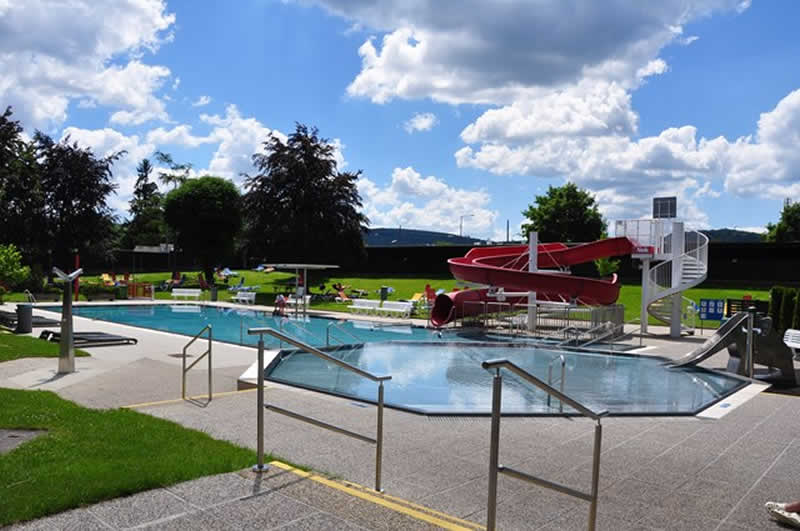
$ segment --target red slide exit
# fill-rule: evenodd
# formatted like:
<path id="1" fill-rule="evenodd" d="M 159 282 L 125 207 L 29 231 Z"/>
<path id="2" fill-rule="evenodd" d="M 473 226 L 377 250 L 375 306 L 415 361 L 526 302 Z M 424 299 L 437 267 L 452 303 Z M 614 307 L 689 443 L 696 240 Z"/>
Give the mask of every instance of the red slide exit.
<path id="1" fill-rule="evenodd" d="M 528 272 L 528 245 L 472 248 L 464 257 L 448 259 L 450 271 L 459 280 L 503 288 L 511 292 L 522 292 L 535 291 L 539 299 L 578 300 L 587 304 L 612 304 L 618 299 L 620 287 L 616 274 L 609 280 L 573 276 L 567 273 L 551 272 Z M 546 269 L 565 267 L 607 257 L 629 254 L 633 251 L 633 244 L 627 237 L 617 237 L 569 247 L 561 243 L 540 244 L 537 248 L 537 263 L 539 268 Z M 436 299 L 431 314 L 432 326 L 442 326 L 452 320 L 455 315 L 464 315 L 466 301 L 487 301 L 487 289 L 461 291 L 439 295 Z M 472 305 L 471 314 L 480 312 L 480 305 Z M 523 299 L 518 298 L 507 302 L 517 302 Z"/>

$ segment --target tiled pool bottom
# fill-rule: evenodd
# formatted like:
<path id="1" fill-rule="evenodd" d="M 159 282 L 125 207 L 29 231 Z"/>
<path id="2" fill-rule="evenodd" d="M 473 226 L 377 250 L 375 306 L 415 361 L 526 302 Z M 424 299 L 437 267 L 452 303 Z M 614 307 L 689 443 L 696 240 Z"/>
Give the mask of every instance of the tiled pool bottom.
<path id="1" fill-rule="evenodd" d="M 744 379 L 699 368 L 674 369 L 664 366 L 662 359 L 640 356 L 545 350 L 523 345 L 472 343 L 391 342 L 366 344 L 329 351 L 331 355 L 376 375 L 392 375 L 392 380 L 386 383 L 385 398 L 387 405 L 428 414 L 459 415 L 490 414 L 492 375 L 480 366 L 487 359 L 506 358 L 544 381 L 548 380 L 548 366 L 553 362 L 554 387 L 560 387 L 561 360 L 553 361 L 561 353 L 566 360 L 564 388 L 566 394 L 595 410 L 607 409 L 611 415 L 693 415 L 748 384 Z M 283 351 L 266 370 L 266 379 L 370 402 L 376 400 L 376 384 L 303 351 Z M 559 402 L 553 399 L 548 407 L 546 393 L 504 371 L 502 406 L 503 414 L 535 415 L 559 413 Z"/>

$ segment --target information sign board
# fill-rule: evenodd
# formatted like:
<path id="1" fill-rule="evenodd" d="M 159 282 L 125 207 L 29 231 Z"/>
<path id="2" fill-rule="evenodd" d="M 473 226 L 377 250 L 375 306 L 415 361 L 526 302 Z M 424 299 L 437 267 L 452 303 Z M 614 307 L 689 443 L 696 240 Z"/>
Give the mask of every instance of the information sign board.
<path id="1" fill-rule="evenodd" d="M 700 309 L 699 314 L 701 320 L 722 320 L 724 315 L 724 300 L 720 299 L 700 299 Z"/>

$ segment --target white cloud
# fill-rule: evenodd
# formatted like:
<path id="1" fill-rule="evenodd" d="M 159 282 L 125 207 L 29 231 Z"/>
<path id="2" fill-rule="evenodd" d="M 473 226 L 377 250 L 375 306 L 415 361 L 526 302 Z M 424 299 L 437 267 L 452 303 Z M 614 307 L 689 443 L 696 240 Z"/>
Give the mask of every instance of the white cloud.
<path id="1" fill-rule="evenodd" d="M 316 0 L 331 12 L 382 33 L 382 37 L 367 39 L 358 50 L 363 67 L 348 88 L 349 95 L 368 98 L 377 103 L 385 103 L 395 98 L 410 99 L 428 98 L 449 103 L 510 104 L 521 90 L 536 88 L 563 88 L 587 78 L 631 86 L 637 83 L 637 72 L 656 59 L 661 49 L 680 40 L 684 24 L 720 10 L 743 10 L 748 4 L 737 0 L 667 0 L 657 3 L 614 0 L 599 3 L 576 0 L 531 2 L 520 0 L 491 3 L 475 0 L 466 0 L 457 4 L 447 2 L 388 0 L 380 3 L 344 0 Z"/>
<path id="2" fill-rule="evenodd" d="M 436 176 L 423 177 L 412 167 L 393 169 L 391 183 L 382 187 L 366 177 L 359 178 L 358 186 L 364 205 L 364 211 L 373 227 L 403 227 L 451 232 L 458 232 L 460 216 L 471 215 L 463 220 L 464 233 L 489 234 L 497 217 L 497 212 L 489 208 L 490 196 L 485 190 L 471 190 L 455 188 Z"/>
<path id="3" fill-rule="evenodd" d="M 212 98 L 206 95 L 202 95 L 195 101 L 191 104 L 194 108 L 195 107 L 205 106 L 211 103 L 212 99 Z"/>
<path id="4" fill-rule="evenodd" d="M 159 145 L 178 145 L 190 147 L 196 147 L 201 145 L 216 142 L 212 136 L 194 136 L 191 131 L 191 126 L 183 124 L 168 130 L 160 127 L 152 130 L 147 133 L 147 142 Z"/>
<path id="5" fill-rule="evenodd" d="M 155 52 L 163 42 L 170 40 L 169 29 L 174 22 L 174 15 L 167 13 L 163 0 L 113 0 L 99 1 L 75 0 L 68 2 L 52 0 L 28 0 L 5 4 L 0 22 L 0 99 L 14 106 L 16 115 L 28 126 L 49 127 L 66 121 L 69 102 L 76 99 L 85 105 L 96 104 L 122 108 L 114 121 L 120 123 L 137 123 L 149 119 L 165 119 L 167 115 L 163 103 L 155 94 L 171 73 L 163 66 L 145 64 L 140 60 L 144 52 Z"/>
<path id="6" fill-rule="evenodd" d="M 427 113 L 416 113 L 408 120 L 404 124 L 404 128 L 407 133 L 411 134 L 417 131 L 428 131 L 438 124 L 438 119 L 435 114 L 429 112 Z"/>
<path id="7" fill-rule="evenodd" d="M 175 77 L 175 79 L 174 79 L 171 87 L 173 91 L 177 90 L 179 87 L 181 82 L 181 78 L 179 77 Z"/>
<path id="8" fill-rule="evenodd" d="M 109 205 L 121 214 L 127 213 L 128 203 L 132 194 L 136 179 L 136 166 L 142 159 L 151 156 L 156 146 L 148 141 L 142 142 L 138 135 L 127 136 L 111 128 L 92 130 L 82 129 L 74 127 L 68 127 L 63 130 L 62 139 L 70 136 L 70 141 L 77 142 L 79 146 L 90 148 L 97 157 L 105 157 L 117 152 L 126 151 L 125 155 L 113 165 L 112 169 L 115 182 L 118 186 L 116 194 L 109 197 Z"/>

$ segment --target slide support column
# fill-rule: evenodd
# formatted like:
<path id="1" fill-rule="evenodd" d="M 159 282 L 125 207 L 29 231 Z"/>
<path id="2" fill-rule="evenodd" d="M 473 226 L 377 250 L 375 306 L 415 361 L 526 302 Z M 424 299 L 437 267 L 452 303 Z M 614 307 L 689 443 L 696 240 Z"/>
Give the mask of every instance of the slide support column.
<path id="1" fill-rule="evenodd" d="M 529 234 L 529 259 L 528 272 L 538 272 L 538 260 L 537 256 L 538 250 L 538 232 L 532 230 Z M 532 332 L 536 330 L 536 313 L 537 309 L 536 304 L 536 292 L 530 291 L 528 294 L 528 304 L 527 329 Z"/>

